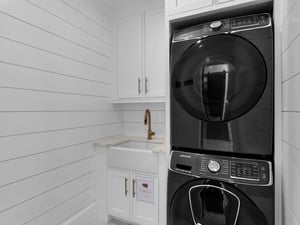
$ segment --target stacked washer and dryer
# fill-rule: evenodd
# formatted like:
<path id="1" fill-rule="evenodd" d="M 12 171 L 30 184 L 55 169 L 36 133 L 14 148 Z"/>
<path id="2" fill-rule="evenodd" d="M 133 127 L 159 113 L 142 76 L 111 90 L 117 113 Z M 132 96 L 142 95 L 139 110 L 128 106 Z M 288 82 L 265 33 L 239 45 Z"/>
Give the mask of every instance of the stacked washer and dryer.
<path id="1" fill-rule="evenodd" d="M 274 104 L 273 41 L 272 19 L 270 15 L 263 13 L 219 20 L 188 27 L 175 31 L 172 38 L 171 49 L 171 154 L 168 178 L 168 225 L 274 225 L 274 217 L 273 152 Z"/>

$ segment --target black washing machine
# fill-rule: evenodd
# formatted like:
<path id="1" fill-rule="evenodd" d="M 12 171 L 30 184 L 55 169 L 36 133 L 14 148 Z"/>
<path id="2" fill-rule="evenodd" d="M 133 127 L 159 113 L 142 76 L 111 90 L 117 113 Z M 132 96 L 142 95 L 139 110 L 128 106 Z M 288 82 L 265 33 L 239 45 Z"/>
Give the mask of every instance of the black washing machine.
<path id="1" fill-rule="evenodd" d="M 270 14 L 259 14 L 219 20 L 201 24 L 174 31 L 171 47 L 171 148 L 175 150 L 199 153 L 203 152 L 233 156 L 247 156 L 268 159 L 272 159 L 273 149 L 273 82 L 274 78 L 273 69 L 273 41 L 272 20 Z"/>
<path id="2" fill-rule="evenodd" d="M 272 172 L 271 162 L 263 160 L 256 160 L 241 158 L 198 154 L 185 152 L 173 151 L 171 157 L 171 162 L 169 170 L 168 189 L 168 205 L 167 212 L 168 220 L 167 225 L 274 225 L 274 212 Z"/>

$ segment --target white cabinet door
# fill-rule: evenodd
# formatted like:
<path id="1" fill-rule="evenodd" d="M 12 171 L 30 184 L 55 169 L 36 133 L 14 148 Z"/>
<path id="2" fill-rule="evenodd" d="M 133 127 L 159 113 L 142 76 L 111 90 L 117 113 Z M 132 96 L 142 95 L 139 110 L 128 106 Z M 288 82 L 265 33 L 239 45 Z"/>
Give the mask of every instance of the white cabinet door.
<path id="1" fill-rule="evenodd" d="M 154 177 L 140 174 L 133 173 L 132 177 L 133 181 L 133 198 L 132 209 L 133 221 L 136 223 L 146 225 L 158 225 L 158 179 Z"/>
<path id="2" fill-rule="evenodd" d="M 166 67 L 168 63 L 166 59 L 166 37 L 165 28 L 164 9 L 151 10 L 153 11 L 146 12 L 145 17 L 145 61 L 144 86 L 145 97 L 164 97 L 166 93 Z"/>
<path id="3" fill-rule="evenodd" d="M 213 0 L 169 0 L 169 5 L 168 3 L 169 9 L 169 14 L 171 15 L 185 12 L 199 9 L 212 6 L 213 4 Z"/>
<path id="4" fill-rule="evenodd" d="M 142 12 L 138 15 L 120 19 L 117 24 L 118 52 L 117 62 L 118 80 L 118 99 L 123 100 L 131 100 L 136 101 L 137 99 L 150 100 L 165 97 L 166 93 L 166 69 L 168 64 L 165 49 L 166 38 L 164 10 L 162 8 L 145 12 Z"/>
<path id="5" fill-rule="evenodd" d="M 142 32 L 142 15 L 138 15 L 122 19 L 118 21 L 118 47 L 117 45 L 118 51 L 118 98 L 132 98 L 139 97 L 142 92 L 142 77 L 143 73 L 142 66 Z"/>
<path id="6" fill-rule="evenodd" d="M 198 15 L 198 16 L 204 13 L 212 13 L 217 10 L 219 11 L 221 10 L 224 12 L 232 10 L 233 8 L 242 7 L 244 7 L 242 5 L 248 6 L 249 7 L 251 5 L 260 4 L 264 2 L 272 2 L 272 0 L 165 0 L 167 3 L 168 11 L 167 9 L 168 13 L 169 20 L 179 19 L 185 17 Z"/>
<path id="7" fill-rule="evenodd" d="M 130 174 L 131 173 L 122 171 L 110 169 L 108 171 L 108 211 L 110 215 L 116 216 L 125 219 L 129 219 L 130 217 L 130 189 L 129 191 L 130 185 Z"/>

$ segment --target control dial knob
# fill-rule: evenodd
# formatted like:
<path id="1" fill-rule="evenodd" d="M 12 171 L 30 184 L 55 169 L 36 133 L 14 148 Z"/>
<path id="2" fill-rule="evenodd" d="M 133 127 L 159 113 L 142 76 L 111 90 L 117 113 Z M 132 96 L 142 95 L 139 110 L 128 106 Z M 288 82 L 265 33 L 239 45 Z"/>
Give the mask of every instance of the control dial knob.
<path id="1" fill-rule="evenodd" d="M 211 23 L 210 23 L 209 27 L 214 31 L 221 30 L 219 29 L 223 26 L 223 22 L 221 21 L 215 21 Z"/>
<path id="2" fill-rule="evenodd" d="M 221 167 L 220 163 L 219 162 L 214 160 L 210 160 L 208 164 L 208 170 L 213 173 L 216 173 L 220 171 Z"/>

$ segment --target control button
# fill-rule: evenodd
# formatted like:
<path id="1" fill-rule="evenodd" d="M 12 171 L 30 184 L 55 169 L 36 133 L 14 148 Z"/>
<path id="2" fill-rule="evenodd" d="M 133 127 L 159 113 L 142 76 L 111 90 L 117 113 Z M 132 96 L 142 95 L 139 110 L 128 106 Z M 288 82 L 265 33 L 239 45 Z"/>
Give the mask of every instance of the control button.
<path id="1" fill-rule="evenodd" d="M 261 176 L 263 180 L 267 179 L 267 175 L 264 173 L 262 173 Z"/>
<path id="2" fill-rule="evenodd" d="M 268 16 L 266 15 L 262 15 L 258 17 L 259 22 L 263 23 L 267 23 L 268 21 Z"/>
<path id="3" fill-rule="evenodd" d="M 251 176 L 253 176 L 253 178 L 258 179 L 258 174 L 255 173 Z"/>
<path id="4" fill-rule="evenodd" d="M 223 22 L 221 21 L 215 21 L 213 22 L 208 26 L 214 31 L 221 30 L 219 29 L 223 26 Z"/>
<path id="5" fill-rule="evenodd" d="M 212 160 L 210 162 L 209 160 L 208 167 L 209 171 L 213 173 L 216 173 L 220 171 L 221 167 L 220 163 L 216 161 Z"/>
<path id="6" fill-rule="evenodd" d="M 261 171 L 266 171 L 268 169 L 264 166 L 261 166 Z"/>

